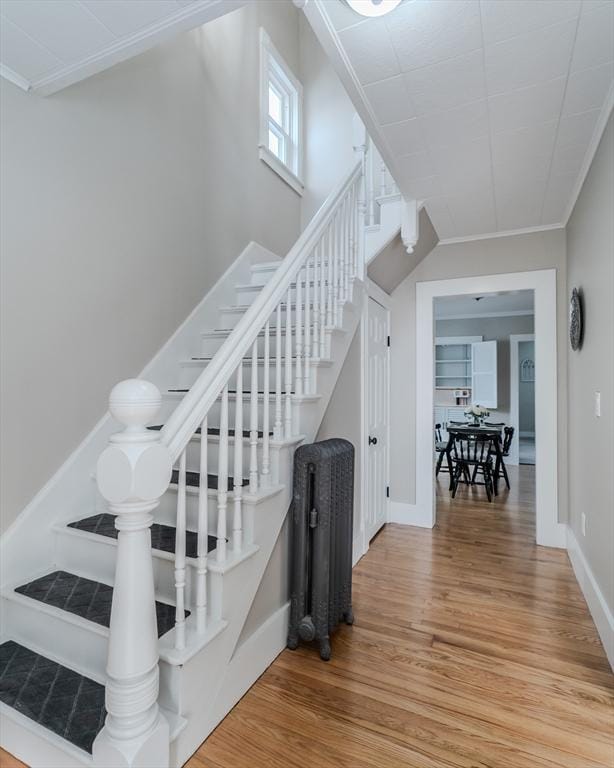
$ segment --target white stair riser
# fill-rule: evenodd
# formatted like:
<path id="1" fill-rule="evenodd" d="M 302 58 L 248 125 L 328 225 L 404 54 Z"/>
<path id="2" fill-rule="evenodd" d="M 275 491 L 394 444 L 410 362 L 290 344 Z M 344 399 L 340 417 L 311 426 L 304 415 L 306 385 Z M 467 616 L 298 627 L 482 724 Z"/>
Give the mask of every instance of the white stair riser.
<path id="1" fill-rule="evenodd" d="M 50 656 L 69 668 L 75 668 L 83 671 L 95 678 L 104 679 L 107 654 L 108 637 L 94 623 L 83 620 L 71 621 L 71 614 L 61 611 L 50 613 L 44 610 L 44 605 L 39 601 L 26 598 L 20 599 L 9 599 L 3 597 L 6 619 L 15 640 L 26 646 L 43 647 Z"/>
<path id="2" fill-rule="evenodd" d="M 229 334 L 222 335 L 212 334 L 203 334 L 201 343 L 200 354 L 204 357 L 210 357 L 214 355 L 226 340 Z M 272 329 L 269 336 L 270 354 L 273 357 L 276 353 L 276 334 Z M 263 358 L 264 354 L 264 337 L 263 335 L 258 338 L 257 344 L 258 356 Z M 291 349 L 293 356 L 296 351 L 296 331 L 293 326 L 291 337 Z M 281 349 L 282 357 L 285 356 L 285 352 L 286 336 L 284 328 L 281 335 Z M 330 338 L 331 330 L 326 328 L 325 332 L 327 341 Z M 303 328 L 301 342 L 304 347 L 304 326 Z M 311 339 L 313 339 L 314 335 L 312 323 Z"/>
<path id="3" fill-rule="evenodd" d="M 208 471 L 211 474 L 218 474 L 219 462 L 219 438 L 209 436 L 207 445 Z M 187 454 L 187 471 L 200 472 L 200 466 L 201 440 L 194 440 L 188 445 Z M 242 465 L 242 477 L 247 478 L 249 474 L 251 447 L 248 438 L 243 438 Z M 234 447 L 235 441 L 233 437 L 229 439 L 230 448 L 228 472 L 234 476 L 235 472 L 234 461 Z M 258 467 L 262 467 L 262 439 L 259 439 L 257 449 Z"/>
<path id="4" fill-rule="evenodd" d="M 236 301 L 237 305 L 250 305 L 260 293 L 262 289 L 262 285 L 246 285 L 237 286 L 235 291 Z M 297 297 L 296 285 L 290 289 L 290 299 L 293 305 L 296 301 Z M 309 293 L 311 302 L 315 290 L 313 281 L 310 282 Z M 301 301 L 305 302 L 305 284 L 303 281 L 301 289 Z M 328 302 L 328 284 L 326 281 L 327 300 Z M 283 298 L 284 304 L 287 297 L 287 293 Z"/>
<path id="5" fill-rule="evenodd" d="M 247 310 L 240 305 L 241 308 L 228 308 L 220 311 L 219 320 L 219 328 L 230 329 L 234 328 L 243 317 Z M 310 308 L 311 322 L 315 324 L 315 308 L 313 304 L 313 296 Z M 287 314 L 285 306 L 282 309 L 282 329 L 285 329 L 286 319 Z M 271 333 L 274 333 L 277 321 L 276 313 L 271 319 Z M 294 325 L 296 321 L 296 311 L 294 305 L 290 316 Z M 301 313 L 304 323 L 304 304 L 303 302 Z M 322 314 L 318 307 L 318 317 Z"/>
<path id="6" fill-rule="evenodd" d="M 179 380 L 176 386 L 183 387 L 191 387 L 210 363 L 207 361 L 197 361 L 181 364 L 179 368 Z M 243 362 L 243 384 L 244 392 L 251 390 L 251 376 L 252 368 L 251 359 Z M 277 367 L 277 359 L 273 356 L 269 361 L 269 392 L 275 392 Z M 259 360 L 257 364 L 257 391 L 264 392 L 264 360 Z M 317 383 L 317 370 L 319 365 L 313 354 L 309 358 L 310 373 L 314 374 L 311 379 L 312 386 Z M 283 356 L 280 365 L 282 391 L 284 390 L 285 372 L 285 366 Z M 305 358 L 300 359 L 303 367 Z M 235 381 L 233 376 L 232 384 L 234 388 Z M 313 387 L 310 391 L 314 391 Z"/>
<path id="7" fill-rule="evenodd" d="M 113 540 L 103 537 L 91 538 L 59 533 L 57 546 L 58 568 L 71 572 L 81 574 L 93 580 L 105 583 L 114 583 L 117 548 Z M 160 601 L 174 603 L 175 597 L 174 562 L 154 552 L 152 558 L 156 596 Z M 192 580 L 188 572 L 186 587 L 186 605 L 189 609 L 192 605 Z M 188 571 L 192 571 L 192 560 L 188 559 Z"/>
<path id="8" fill-rule="evenodd" d="M 252 285 L 258 286 L 262 287 L 268 283 L 274 275 L 278 267 L 266 265 L 252 268 L 250 281 Z M 328 275 L 328 262 L 325 262 L 325 275 Z M 310 266 L 311 275 L 313 276 L 313 268 Z"/>

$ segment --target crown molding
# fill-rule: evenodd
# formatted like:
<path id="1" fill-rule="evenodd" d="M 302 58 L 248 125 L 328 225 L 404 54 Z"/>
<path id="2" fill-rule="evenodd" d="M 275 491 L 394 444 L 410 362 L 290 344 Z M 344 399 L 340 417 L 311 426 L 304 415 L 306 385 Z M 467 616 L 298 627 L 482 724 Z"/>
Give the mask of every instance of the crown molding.
<path id="1" fill-rule="evenodd" d="M 143 52 L 181 32 L 187 31 L 217 18 L 246 4 L 247 0 L 198 0 L 187 6 L 179 9 L 176 13 L 133 34 L 120 39 L 96 53 L 81 60 L 62 67 L 43 77 L 30 81 L 14 72 L 4 65 L 0 65 L 0 75 L 27 91 L 32 91 L 42 96 L 50 95 L 68 86 L 85 79 L 129 58 Z"/>
<path id="2" fill-rule="evenodd" d="M 579 173 L 574 184 L 572 194 L 565 213 L 564 220 L 566 226 L 574 209 L 584 183 L 594 159 L 597 150 L 611 114 L 614 107 L 614 83 L 613 83 L 605 100 L 589 145 L 586 153 Z"/>
<path id="3" fill-rule="evenodd" d="M 449 245 L 475 241 L 511 237 L 521 235 L 532 234 L 547 231 L 564 229 L 566 224 L 560 223 L 554 224 L 544 225 L 505 231 L 480 234 L 468 236 L 462 236 L 444 239 L 440 240 L 438 245 Z"/>
<path id="4" fill-rule="evenodd" d="M 31 85 L 29 81 L 5 65 L 0 62 L 0 76 L 27 92 L 31 89 Z"/>

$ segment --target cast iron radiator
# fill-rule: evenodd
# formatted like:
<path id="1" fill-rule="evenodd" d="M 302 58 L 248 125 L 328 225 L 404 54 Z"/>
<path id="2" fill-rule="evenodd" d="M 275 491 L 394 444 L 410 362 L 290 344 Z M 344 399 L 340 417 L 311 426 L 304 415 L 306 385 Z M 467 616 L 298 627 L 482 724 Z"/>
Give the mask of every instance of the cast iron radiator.
<path id="1" fill-rule="evenodd" d="M 330 439 L 325 441 L 299 447 L 294 456 L 294 476 L 291 515 L 291 610 L 287 646 L 296 650 L 300 639 L 304 641 L 318 641 L 321 659 L 329 660 L 331 655 L 330 634 L 341 620 L 353 624 L 351 601 L 354 467 L 354 446 L 344 439 Z"/>

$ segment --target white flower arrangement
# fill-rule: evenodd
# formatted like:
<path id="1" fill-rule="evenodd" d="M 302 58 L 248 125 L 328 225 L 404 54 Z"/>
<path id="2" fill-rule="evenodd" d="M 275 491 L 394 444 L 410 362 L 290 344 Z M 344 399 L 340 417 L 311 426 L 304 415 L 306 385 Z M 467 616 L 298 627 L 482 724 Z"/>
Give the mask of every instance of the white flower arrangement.
<path id="1" fill-rule="evenodd" d="M 467 417 L 472 417 L 476 425 L 480 419 L 490 416 L 490 412 L 485 408 L 477 404 L 473 404 L 465 408 L 464 412 Z"/>

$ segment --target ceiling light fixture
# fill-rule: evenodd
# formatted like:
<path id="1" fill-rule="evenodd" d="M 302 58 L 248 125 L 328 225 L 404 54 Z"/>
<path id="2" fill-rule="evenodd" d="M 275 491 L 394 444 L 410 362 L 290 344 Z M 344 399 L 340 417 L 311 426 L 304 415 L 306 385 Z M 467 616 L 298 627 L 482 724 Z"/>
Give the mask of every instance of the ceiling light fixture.
<path id="1" fill-rule="evenodd" d="M 370 17 L 377 17 L 382 16 L 390 12 L 400 4 L 401 0 L 346 0 L 347 3 L 354 11 L 363 16 Z"/>

